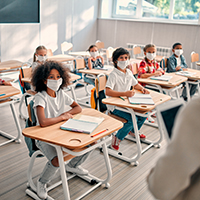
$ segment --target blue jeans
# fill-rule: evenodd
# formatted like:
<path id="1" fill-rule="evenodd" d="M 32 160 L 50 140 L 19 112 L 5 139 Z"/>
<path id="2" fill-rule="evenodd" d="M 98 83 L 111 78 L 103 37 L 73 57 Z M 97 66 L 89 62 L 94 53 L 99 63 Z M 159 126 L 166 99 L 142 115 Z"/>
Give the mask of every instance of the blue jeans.
<path id="1" fill-rule="evenodd" d="M 195 93 L 198 85 L 190 84 L 189 83 L 190 96 L 193 96 Z M 182 94 L 183 98 L 187 98 L 187 96 L 186 87 L 184 87 Z"/>
<path id="2" fill-rule="evenodd" d="M 85 82 L 94 86 L 95 86 L 95 79 L 89 78 L 85 76 L 84 75 L 84 80 Z"/>
<path id="3" fill-rule="evenodd" d="M 111 113 L 117 116 L 121 117 L 127 120 L 126 124 L 125 122 L 123 127 L 124 128 L 122 128 L 117 132 L 116 137 L 122 141 L 131 130 L 134 134 L 134 130 L 131 114 L 129 113 L 127 113 L 116 109 Z M 136 118 L 138 129 L 139 131 L 140 129 L 144 123 L 146 119 L 146 117 L 137 116 L 136 114 Z"/>

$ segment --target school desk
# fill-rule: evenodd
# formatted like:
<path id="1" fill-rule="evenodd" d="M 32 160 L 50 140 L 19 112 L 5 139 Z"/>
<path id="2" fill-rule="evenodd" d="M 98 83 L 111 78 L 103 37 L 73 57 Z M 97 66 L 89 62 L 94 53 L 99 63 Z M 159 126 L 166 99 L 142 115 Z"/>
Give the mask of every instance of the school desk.
<path id="1" fill-rule="evenodd" d="M 117 151 L 116 151 L 112 149 L 108 149 L 108 153 L 111 155 L 127 162 L 133 163 L 138 166 L 138 161 L 142 154 L 152 147 L 155 146 L 159 146 L 159 144 L 162 140 L 163 136 L 160 132 L 160 138 L 155 142 L 150 141 L 146 139 L 142 141 L 149 145 L 144 149 L 142 149 L 141 145 L 141 141 L 139 136 L 139 132 L 138 130 L 137 123 L 135 115 L 143 116 L 144 117 L 148 117 L 148 112 L 153 110 L 156 106 L 165 102 L 171 99 L 171 97 L 167 95 L 150 90 L 149 90 L 152 98 L 155 104 L 156 105 L 142 105 L 130 104 L 128 98 L 123 96 L 124 100 L 118 97 L 112 97 L 103 99 L 102 102 L 105 104 L 116 106 L 117 109 L 131 114 L 135 133 L 135 139 L 131 136 L 128 135 L 126 138 L 130 140 L 135 141 L 137 145 L 137 151 L 135 155 L 134 153 L 134 156 L 130 158 L 123 155 Z M 141 92 L 136 90 L 135 90 L 137 92 Z"/>
<path id="2" fill-rule="evenodd" d="M 49 56 L 48 58 L 48 62 L 50 60 L 60 62 L 72 61 L 76 59 L 72 56 L 60 54 L 59 55 Z"/>
<path id="3" fill-rule="evenodd" d="M 188 79 L 189 78 L 178 75 L 177 75 L 174 73 L 165 73 L 165 75 L 169 76 L 173 76 L 172 77 L 169 81 L 164 81 L 154 80 L 149 77 L 150 78 L 137 78 L 138 82 L 151 85 L 156 85 L 160 92 L 165 92 L 172 97 L 174 97 L 170 94 L 175 91 L 176 92 L 178 97 L 179 97 L 178 89 L 181 87 L 180 83 L 186 82 L 186 85 L 187 95 L 190 99 L 189 91 L 189 87 L 187 81 Z"/>
<path id="4" fill-rule="evenodd" d="M 7 86 L 1 85 L 0 88 L 0 107 L 7 106 L 5 105 L 10 105 L 10 106 L 13 116 L 18 133 L 16 137 L 13 136 L 5 132 L 0 130 L 0 134 L 5 137 L 9 139 L 9 141 L 4 142 L 0 144 L 0 146 L 2 146 L 13 141 L 20 143 L 21 131 L 21 129 L 18 118 L 15 108 L 14 103 L 16 102 L 15 100 L 10 98 L 11 97 L 15 95 L 20 94 L 20 91 L 14 87 L 12 86 Z M 1 114 L 3 114 L 2 112 Z"/>
<path id="5" fill-rule="evenodd" d="M 79 156 L 91 151 L 96 148 L 103 146 L 103 153 L 106 167 L 107 171 L 107 175 L 106 179 L 102 180 L 93 176 L 90 174 L 80 177 L 88 181 L 92 180 L 96 183 L 89 191 L 85 193 L 78 199 L 82 198 L 89 193 L 104 183 L 109 188 L 109 182 L 112 176 L 112 172 L 107 150 L 106 142 L 108 142 L 112 139 L 109 137 L 105 137 L 123 127 L 123 123 L 98 111 L 90 108 L 85 108 L 87 109 L 83 109 L 81 114 L 97 117 L 103 117 L 104 121 L 90 134 L 87 134 L 62 130 L 60 127 L 65 121 L 50 126 L 41 128 L 40 126 L 37 126 L 26 128 L 22 131 L 23 135 L 30 138 L 43 141 L 48 143 L 56 148 L 57 153 L 58 157 L 61 176 L 64 193 L 65 200 L 70 199 L 69 188 L 68 190 L 68 185 L 64 163 L 63 152 L 67 153 L 74 156 Z M 97 140 L 101 140 L 96 143 L 97 144 L 91 145 L 91 144 L 97 141 Z M 90 137 L 95 134 L 97 136 Z M 83 148 L 89 145 L 89 147 Z M 106 131 L 102 130 L 109 129 Z M 103 132 L 100 134 L 96 133 Z M 26 192 L 30 192 L 30 190 Z"/>
<path id="6" fill-rule="evenodd" d="M 13 70 L 13 69 L 17 69 L 21 68 L 21 67 L 23 63 L 23 62 L 15 60 L 8 60 L 10 61 L 5 61 L 0 63 L 0 73 L 4 71 Z"/>

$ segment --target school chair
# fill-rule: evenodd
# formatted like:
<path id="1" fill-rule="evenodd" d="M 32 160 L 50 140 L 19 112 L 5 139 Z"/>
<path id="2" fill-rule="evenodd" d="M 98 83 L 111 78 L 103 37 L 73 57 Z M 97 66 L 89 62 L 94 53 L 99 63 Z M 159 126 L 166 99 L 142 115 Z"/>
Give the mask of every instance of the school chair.
<path id="1" fill-rule="evenodd" d="M 33 96 L 35 95 L 35 91 L 32 90 L 31 87 L 30 83 L 24 82 L 20 79 L 25 78 L 30 78 L 32 73 L 32 71 L 31 64 L 28 62 L 26 62 L 22 64 L 22 66 L 19 70 L 19 83 L 21 91 L 23 95 L 20 100 L 19 109 L 19 114 L 22 119 L 26 119 L 27 117 L 23 112 L 23 111 L 22 107 L 24 103 L 25 101 L 25 105 L 28 106 L 28 98 Z"/>
<path id="2" fill-rule="evenodd" d="M 200 64 L 197 65 L 198 60 L 200 63 L 199 58 L 199 54 L 194 52 L 195 51 L 191 52 L 191 68 L 194 69 L 198 69 L 198 65 L 200 65 Z"/>
<path id="3" fill-rule="evenodd" d="M 137 58 L 138 57 L 135 57 L 142 54 L 141 47 L 139 46 L 134 45 L 132 50 L 133 52 L 133 56 L 136 60 Z"/>
<path id="4" fill-rule="evenodd" d="M 106 50 L 106 61 L 107 65 L 112 65 L 112 55 L 115 49 L 112 47 L 108 47 Z"/>
<path id="5" fill-rule="evenodd" d="M 104 47 L 104 42 L 102 42 L 99 40 L 98 39 L 95 43 L 95 44 L 100 51 L 103 49 L 104 49 L 105 45 Z"/>
<path id="6" fill-rule="evenodd" d="M 66 52 L 72 50 L 73 46 L 73 44 L 71 43 L 69 43 L 65 41 L 66 42 L 61 43 L 61 48 L 62 54 L 66 54 L 63 52 Z"/>
<path id="7" fill-rule="evenodd" d="M 47 57 L 53 56 L 53 53 L 51 49 L 47 49 Z"/>
<path id="8" fill-rule="evenodd" d="M 167 69 L 168 59 L 169 58 L 165 57 L 161 59 L 163 60 L 160 61 L 160 67 L 166 72 Z"/>

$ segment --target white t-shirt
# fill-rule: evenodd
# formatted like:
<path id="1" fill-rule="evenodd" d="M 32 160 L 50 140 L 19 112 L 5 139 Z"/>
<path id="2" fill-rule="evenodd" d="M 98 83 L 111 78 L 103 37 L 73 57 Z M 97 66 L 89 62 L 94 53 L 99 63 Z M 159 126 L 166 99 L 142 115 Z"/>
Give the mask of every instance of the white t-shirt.
<path id="1" fill-rule="evenodd" d="M 36 114 L 36 107 L 38 106 L 42 106 L 44 109 L 46 119 L 47 118 L 52 118 L 57 117 L 68 110 L 67 106 L 71 105 L 74 101 L 71 97 L 69 97 L 61 88 L 60 90 L 56 92 L 56 97 L 52 97 L 47 94 L 46 91 L 38 92 L 35 96 L 34 106 L 35 112 Z M 38 124 L 39 126 L 38 120 L 37 118 L 37 126 Z M 37 117 L 37 115 L 35 116 Z"/>
<path id="2" fill-rule="evenodd" d="M 177 66 L 181 66 L 181 60 L 180 56 L 178 57 L 176 57 L 177 62 Z"/>
<path id="3" fill-rule="evenodd" d="M 106 86 L 106 87 L 111 89 L 115 91 L 122 92 L 124 92 L 130 90 L 131 86 L 134 86 L 138 84 L 138 82 L 135 78 L 132 73 L 129 69 L 126 69 L 126 73 L 124 73 L 116 68 L 114 68 L 112 72 L 110 74 L 107 81 Z M 112 111 L 114 110 L 114 106 L 107 105 L 110 110 Z"/>

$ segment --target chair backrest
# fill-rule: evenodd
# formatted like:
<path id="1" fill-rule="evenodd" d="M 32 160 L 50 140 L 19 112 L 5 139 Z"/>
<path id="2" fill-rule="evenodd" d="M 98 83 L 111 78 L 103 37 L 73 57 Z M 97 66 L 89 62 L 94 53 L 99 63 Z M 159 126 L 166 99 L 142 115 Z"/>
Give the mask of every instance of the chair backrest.
<path id="1" fill-rule="evenodd" d="M 106 50 L 106 55 L 107 59 L 111 59 L 112 57 L 112 55 L 115 49 L 112 47 L 108 47 Z"/>
<path id="2" fill-rule="evenodd" d="M 47 57 L 53 56 L 53 53 L 51 49 L 47 49 Z"/>
<path id="3" fill-rule="evenodd" d="M 192 52 L 191 55 L 191 61 L 192 63 L 195 62 L 199 61 L 199 54 L 194 52 Z"/>
<path id="4" fill-rule="evenodd" d="M 73 46 L 73 44 L 72 43 L 64 42 L 61 44 L 61 50 L 63 55 L 65 51 L 69 51 L 72 50 Z"/>
<path id="5" fill-rule="evenodd" d="M 78 70 L 86 68 L 85 67 L 85 61 L 82 57 L 81 59 L 78 59 L 74 60 L 75 71 L 76 70 Z"/>
<path id="6" fill-rule="evenodd" d="M 99 41 L 96 41 L 95 45 L 96 45 L 98 49 L 103 49 L 104 47 L 104 42 L 102 42 L 98 40 Z"/>
<path id="7" fill-rule="evenodd" d="M 160 66 L 165 72 L 167 70 L 168 58 L 166 58 L 164 57 L 160 62 Z"/>
<path id="8" fill-rule="evenodd" d="M 133 46 L 133 54 L 136 55 L 141 54 L 141 47 L 139 46 Z"/>
<path id="9" fill-rule="evenodd" d="M 164 136 L 166 137 L 167 141 L 170 141 L 172 136 L 172 132 L 175 120 L 176 120 L 177 115 L 181 108 L 185 105 L 185 101 L 181 98 L 175 100 L 166 102 L 163 104 L 157 106 L 156 108 L 157 122 L 158 120 L 159 129 Z"/>

